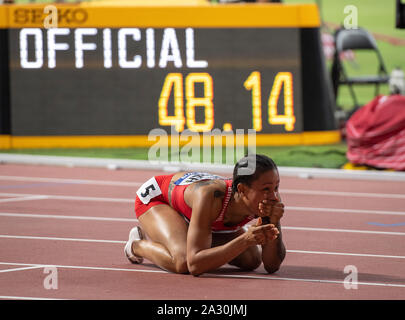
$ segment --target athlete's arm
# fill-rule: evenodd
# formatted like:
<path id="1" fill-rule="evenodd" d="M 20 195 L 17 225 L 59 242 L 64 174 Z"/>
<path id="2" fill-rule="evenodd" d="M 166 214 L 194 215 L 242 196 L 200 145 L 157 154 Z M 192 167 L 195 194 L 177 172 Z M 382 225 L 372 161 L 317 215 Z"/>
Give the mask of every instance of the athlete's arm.
<path id="1" fill-rule="evenodd" d="M 262 245 L 262 260 L 265 268 L 268 273 L 273 273 L 277 271 L 280 267 L 284 259 L 286 254 L 286 250 L 282 239 L 282 235 L 281 226 L 279 222 L 276 226 L 278 228 L 279 232 L 277 239 L 268 241 Z"/>
<path id="2" fill-rule="evenodd" d="M 272 238 L 271 234 L 267 235 L 268 240 L 262 245 L 262 260 L 265 268 L 267 272 L 272 273 L 276 272 L 279 268 L 285 258 L 286 252 L 285 246 L 282 239 L 282 234 L 280 220 L 284 213 L 284 204 L 280 201 L 266 201 L 259 205 L 260 215 L 264 215 L 268 216 L 271 224 L 275 225 L 279 232 L 279 233 L 276 239 Z"/>
<path id="3" fill-rule="evenodd" d="M 217 184 L 211 184 L 201 187 L 195 191 L 193 203 L 193 212 L 189 227 L 187 238 L 187 261 L 189 272 L 194 275 L 198 275 L 210 270 L 214 270 L 234 259 L 250 246 L 265 243 L 266 239 L 264 230 L 271 228 L 271 225 L 259 226 L 251 226 L 247 232 L 223 245 L 211 248 L 212 242 L 212 233 L 211 226 L 217 217 L 222 206 L 222 198 L 214 195 L 221 191 Z"/>

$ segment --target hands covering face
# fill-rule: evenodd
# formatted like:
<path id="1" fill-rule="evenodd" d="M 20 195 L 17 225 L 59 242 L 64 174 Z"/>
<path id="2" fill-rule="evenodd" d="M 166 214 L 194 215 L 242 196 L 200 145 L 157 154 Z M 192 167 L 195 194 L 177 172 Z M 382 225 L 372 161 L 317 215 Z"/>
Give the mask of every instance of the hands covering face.
<path id="1" fill-rule="evenodd" d="M 284 213 L 284 205 L 283 203 L 279 201 L 274 201 L 265 199 L 259 203 L 258 208 L 258 213 L 259 217 L 263 217 L 268 216 L 270 219 L 270 223 L 276 225 L 278 224 Z"/>

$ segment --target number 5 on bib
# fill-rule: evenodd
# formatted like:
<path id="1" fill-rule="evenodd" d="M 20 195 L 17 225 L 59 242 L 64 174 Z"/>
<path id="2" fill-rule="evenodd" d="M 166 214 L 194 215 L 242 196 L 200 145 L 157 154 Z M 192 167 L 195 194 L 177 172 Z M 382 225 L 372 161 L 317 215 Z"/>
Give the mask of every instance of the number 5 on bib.
<path id="1" fill-rule="evenodd" d="M 151 201 L 150 200 L 162 194 L 162 192 L 155 178 L 153 177 L 147 181 L 140 187 L 136 193 L 138 197 L 142 202 L 142 203 L 147 204 Z"/>

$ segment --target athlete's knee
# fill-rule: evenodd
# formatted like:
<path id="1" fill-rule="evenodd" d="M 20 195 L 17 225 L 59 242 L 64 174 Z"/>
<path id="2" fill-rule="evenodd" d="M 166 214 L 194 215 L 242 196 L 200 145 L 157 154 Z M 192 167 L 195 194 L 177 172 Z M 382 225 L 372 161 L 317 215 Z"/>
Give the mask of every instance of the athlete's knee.
<path id="1" fill-rule="evenodd" d="M 242 269 L 243 270 L 249 271 L 254 270 L 259 267 L 262 262 L 261 257 L 259 250 L 252 249 L 254 248 L 254 246 L 251 250 L 247 250 L 239 256 L 230 262 L 230 264 L 238 267 Z"/>
<path id="2" fill-rule="evenodd" d="M 260 257 L 253 256 L 248 259 L 244 259 L 240 264 L 239 267 L 243 270 L 251 271 L 257 269 L 260 265 L 262 261 L 261 261 Z"/>
<path id="3" fill-rule="evenodd" d="M 189 272 L 188 269 L 186 256 L 178 256 L 173 258 L 174 266 L 174 271 L 177 273 L 187 273 Z"/>
<path id="4" fill-rule="evenodd" d="M 187 260 L 186 251 L 185 249 L 177 249 L 179 250 L 174 250 L 171 252 L 172 258 L 173 272 L 178 273 L 187 273 L 189 272 L 187 264 Z"/>

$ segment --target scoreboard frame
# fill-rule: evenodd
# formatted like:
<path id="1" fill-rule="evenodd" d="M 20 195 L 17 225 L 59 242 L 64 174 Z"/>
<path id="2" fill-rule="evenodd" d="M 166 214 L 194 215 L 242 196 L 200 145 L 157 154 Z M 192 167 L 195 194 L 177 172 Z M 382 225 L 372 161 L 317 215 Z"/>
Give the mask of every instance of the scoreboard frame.
<path id="1" fill-rule="evenodd" d="M 173 5 L 108 5 L 97 2 L 72 5 L 56 5 L 58 21 L 57 31 L 45 28 L 44 23 L 48 16 L 44 11 L 45 5 L 6 5 L 0 8 L 0 41 L 7 46 L 7 50 L 1 50 L 0 148 L 101 147 L 145 147 L 154 144 L 148 138 L 148 129 L 174 127 L 180 132 L 187 128 L 192 131 L 205 132 L 218 128 L 226 132 L 236 129 L 256 129 L 256 146 L 336 143 L 341 139 L 333 116 L 334 104 L 320 41 L 320 21 L 316 5 L 254 4 L 212 4 L 200 2 L 196 5 L 177 4 Z M 77 34 L 86 34 L 89 30 L 117 40 L 122 39 L 126 43 L 139 44 L 142 38 L 146 52 L 151 52 L 148 43 L 147 33 L 161 36 L 160 59 L 166 42 L 166 70 L 161 71 L 157 51 L 153 53 L 154 61 L 145 55 L 137 60 L 134 51 L 123 54 L 114 53 L 117 59 L 106 64 L 108 40 L 97 43 L 96 47 L 104 49 L 104 62 L 92 67 L 105 71 L 105 79 L 109 78 L 108 69 L 114 69 L 118 72 L 142 72 L 143 78 L 153 78 L 154 73 L 164 74 L 159 82 L 154 82 L 158 94 L 139 103 L 138 113 L 152 113 L 156 119 L 144 115 L 140 123 L 134 123 L 139 131 L 132 131 L 130 125 L 131 109 L 122 107 L 124 115 L 117 122 L 122 122 L 109 127 L 111 113 L 94 121 L 95 130 L 89 130 L 84 123 L 75 127 L 81 116 L 80 112 L 74 113 L 71 120 L 64 112 L 52 113 L 52 103 L 58 100 L 57 94 L 52 96 L 55 100 L 47 106 L 34 107 L 23 102 L 22 97 L 34 103 L 35 99 L 34 93 L 39 91 L 34 80 L 40 72 L 53 75 L 63 81 L 64 73 L 59 72 L 60 62 L 57 58 L 64 54 L 60 34 L 68 34 L 72 37 L 69 41 L 75 45 L 76 57 L 63 67 L 73 69 L 88 68 L 85 57 L 81 65 L 77 58 L 80 54 L 77 44 L 88 45 L 93 41 L 77 40 Z M 28 64 L 38 58 L 34 55 L 22 52 L 22 29 L 43 37 L 43 61 L 32 68 L 24 68 L 23 57 Z M 237 104 L 245 98 L 229 100 L 225 92 L 222 105 L 216 102 L 227 85 L 240 70 L 246 72 L 239 89 L 249 98 L 249 106 Z M 233 59 L 227 59 L 226 54 L 232 55 L 231 49 L 221 42 L 224 34 L 233 36 L 247 48 L 245 54 Z M 260 46 L 254 34 L 267 33 L 272 36 L 269 40 L 274 46 Z M 279 50 L 280 60 L 265 59 L 259 49 Z M 220 86 L 216 87 L 220 66 L 226 65 L 231 70 Z M 200 39 L 213 39 L 216 35 L 220 40 L 211 42 L 216 45 L 211 56 L 206 57 L 208 42 Z M 50 43 L 49 33 L 58 35 L 52 55 L 45 48 Z M 179 40 L 180 60 L 176 60 L 175 47 L 178 35 L 184 32 L 184 40 Z M 225 120 L 240 114 L 241 122 L 236 125 Z M 44 112 L 47 122 L 40 117 L 35 118 L 39 111 Z M 232 109 L 221 107 L 230 102 L 235 103 Z M 117 43 L 116 50 L 121 53 L 124 45 Z M 196 115 L 197 107 L 203 107 L 202 115 Z M 267 88 L 263 86 L 265 76 L 270 74 L 267 80 Z M 57 120 L 64 120 L 54 129 Z M 49 84 L 53 82 L 51 75 L 47 79 Z M 57 114 L 63 114 L 62 119 L 56 119 Z M 31 82 L 24 81 L 32 74 Z M 221 124 L 214 123 L 218 119 L 222 119 Z M 32 108 L 38 112 L 30 114 Z M 125 61 L 129 67 L 124 70 Z M 194 93 L 198 86 L 199 94 Z"/>

